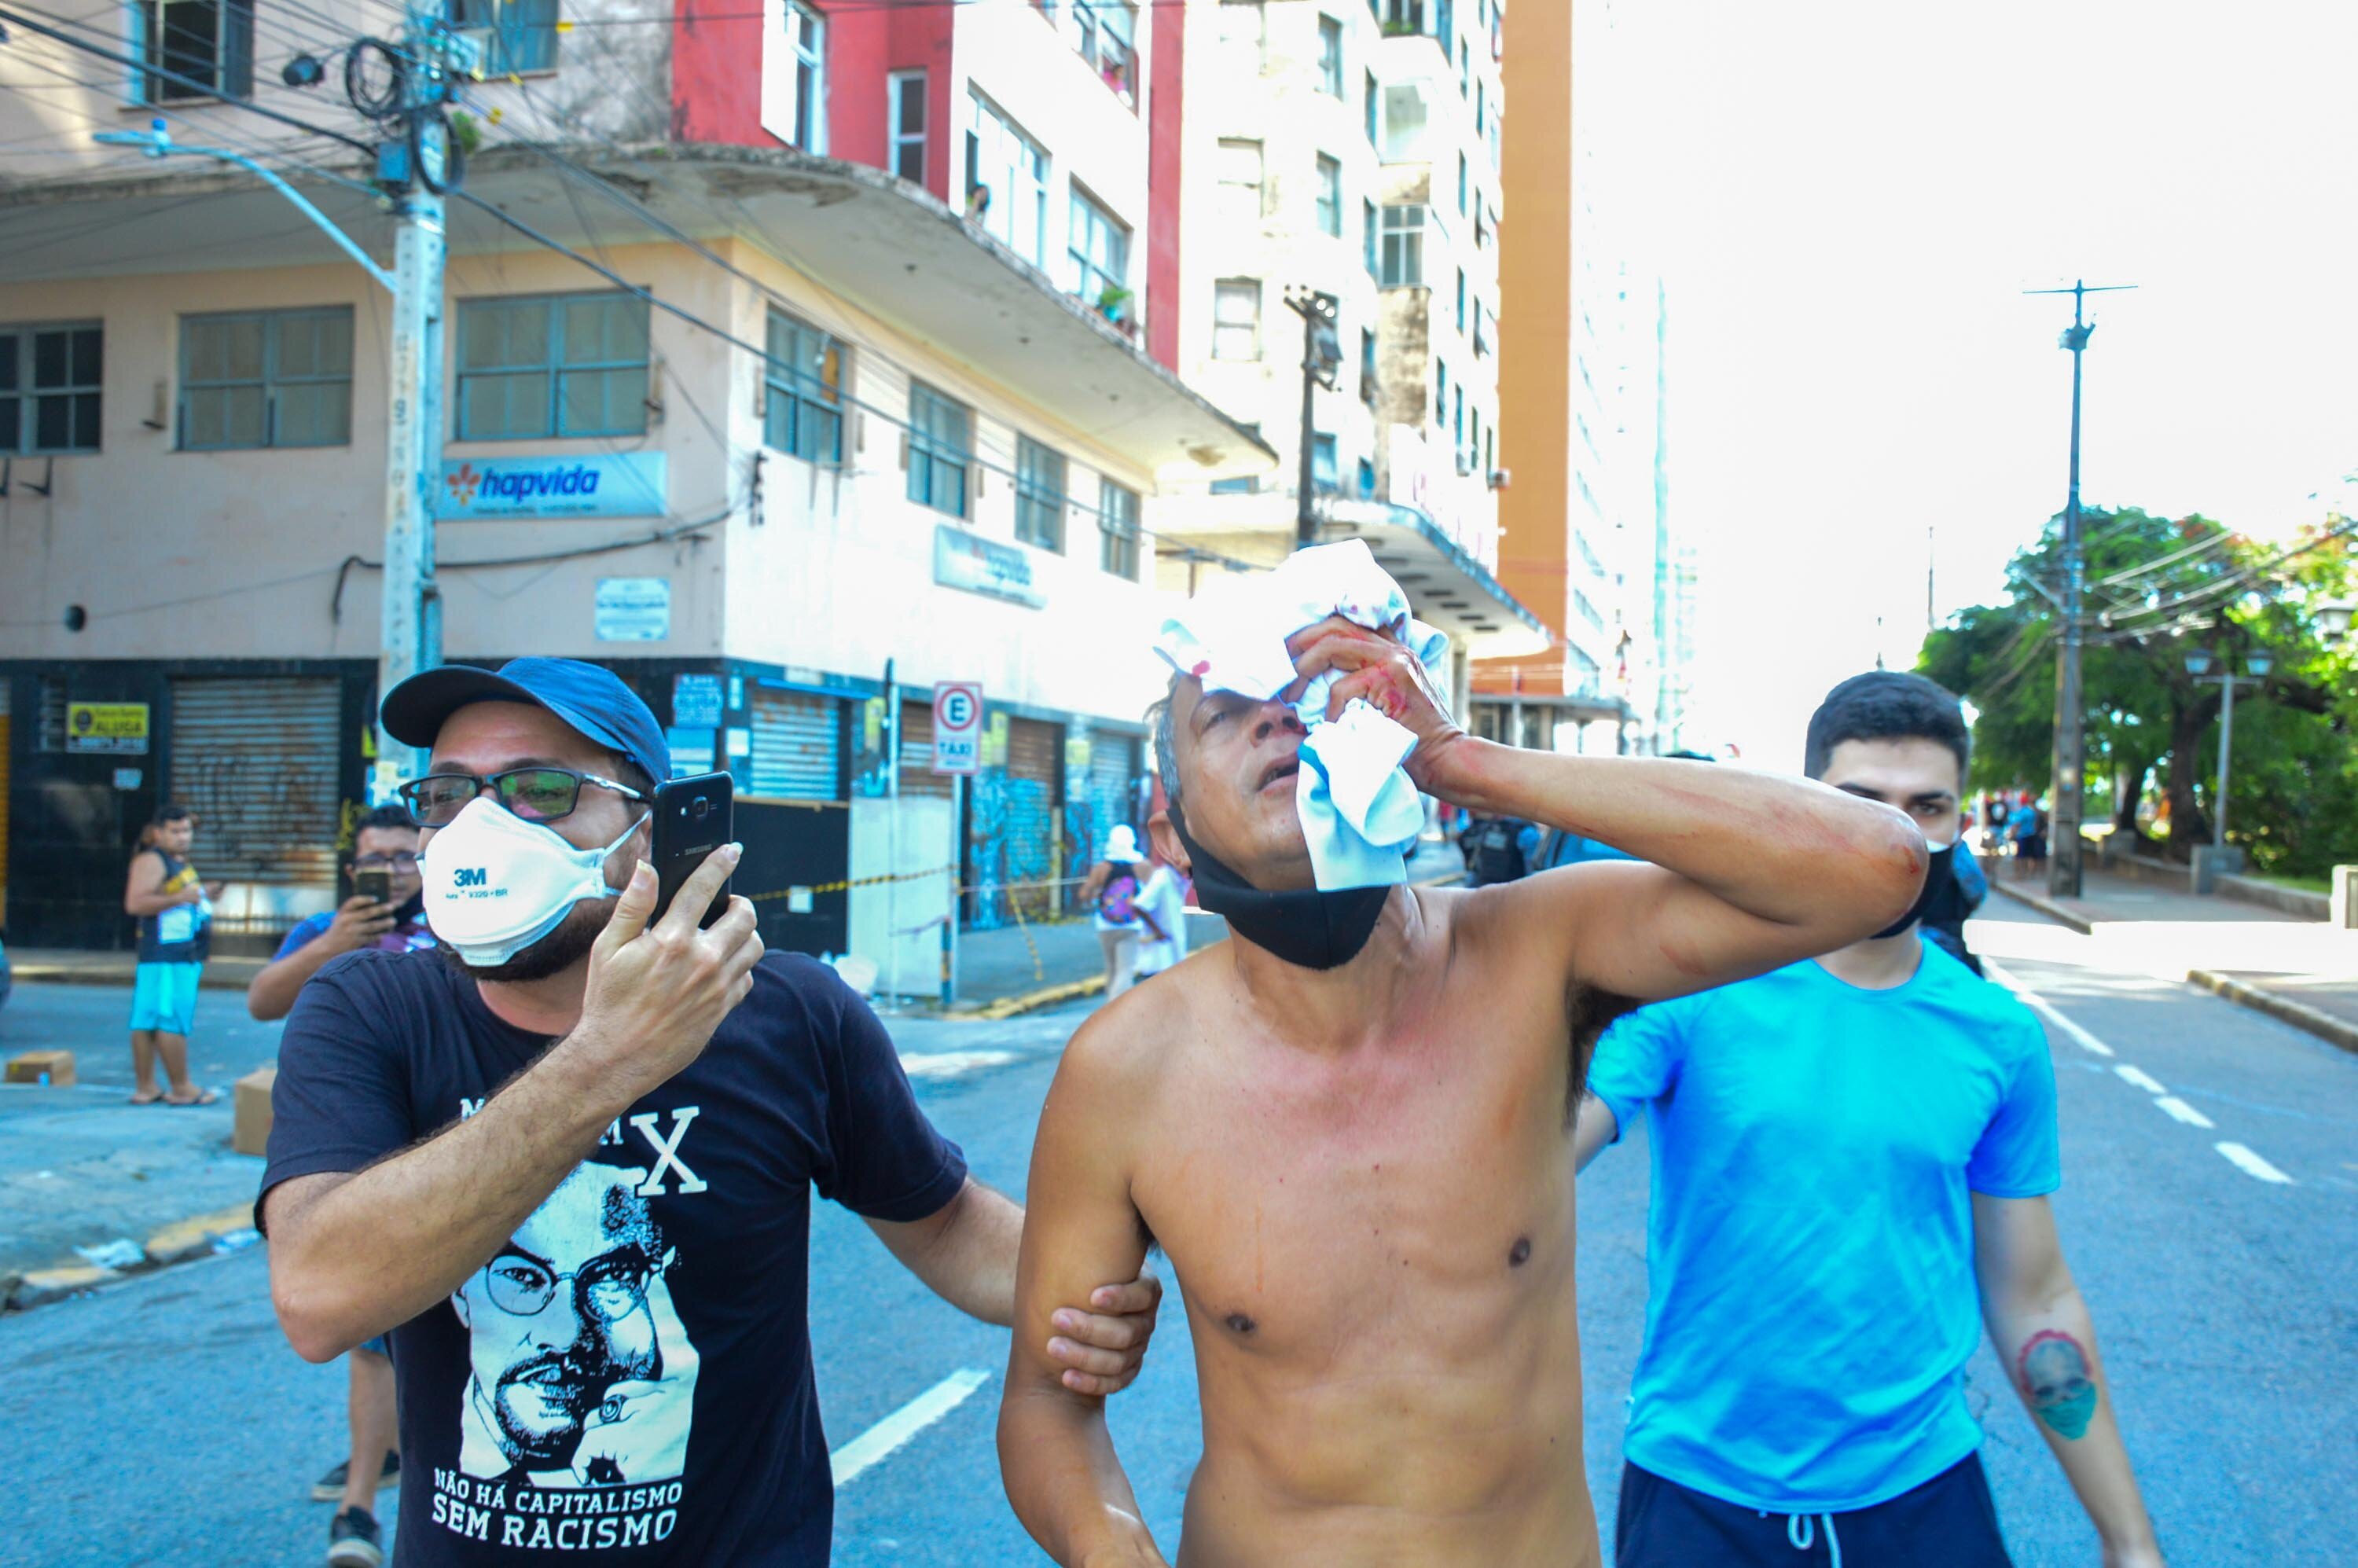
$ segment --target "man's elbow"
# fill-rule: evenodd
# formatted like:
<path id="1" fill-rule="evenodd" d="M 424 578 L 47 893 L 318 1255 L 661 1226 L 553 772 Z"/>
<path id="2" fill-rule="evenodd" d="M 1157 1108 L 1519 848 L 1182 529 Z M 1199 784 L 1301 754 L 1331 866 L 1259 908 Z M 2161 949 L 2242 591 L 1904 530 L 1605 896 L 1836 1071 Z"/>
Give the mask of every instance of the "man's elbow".
<path id="1" fill-rule="evenodd" d="M 1867 883 L 1866 906 L 1879 914 L 1877 929 L 1900 917 L 1911 907 L 1922 887 L 1930 864 L 1930 848 L 1920 829 L 1896 809 L 1874 805 L 1852 840 L 1863 880 Z"/>
<path id="2" fill-rule="evenodd" d="M 359 1344 L 367 1336 L 349 1332 L 338 1321 L 319 1284 L 306 1278 L 298 1266 L 282 1265 L 274 1259 L 271 1273 L 271 1294 L 275 1312 L 287 1342 L 305 1361 L 316 1364 L 330 1362 Z"/>
<path id="3" fill-rule="evenodd" d="M 274 1022 L 284 1018 L 291 1007 L 291 998 L 280 994 L 279 989 L 273 985 L 270 971 L 265 969 L 254 976 L 248 988 L 246 1002 L 250 1016 L 260 1022 Z"/>

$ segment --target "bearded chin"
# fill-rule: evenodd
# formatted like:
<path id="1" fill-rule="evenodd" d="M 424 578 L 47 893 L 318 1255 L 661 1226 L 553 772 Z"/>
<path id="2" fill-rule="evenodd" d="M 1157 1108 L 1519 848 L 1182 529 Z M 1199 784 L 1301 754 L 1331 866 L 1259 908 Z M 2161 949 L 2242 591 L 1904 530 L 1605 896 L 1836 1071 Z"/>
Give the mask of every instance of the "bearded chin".
<path id="1" fill-rule="evenodd" d="M 545 980 L 563 972 L 589 957 L 598 937 L 611 919 L 618 899 L 580 900 L 552 932 L 496 967 L 469 967 L 447 943 L 438 945 L 444 958 L 464 974 L 479 981 L 512 983 Z"/>

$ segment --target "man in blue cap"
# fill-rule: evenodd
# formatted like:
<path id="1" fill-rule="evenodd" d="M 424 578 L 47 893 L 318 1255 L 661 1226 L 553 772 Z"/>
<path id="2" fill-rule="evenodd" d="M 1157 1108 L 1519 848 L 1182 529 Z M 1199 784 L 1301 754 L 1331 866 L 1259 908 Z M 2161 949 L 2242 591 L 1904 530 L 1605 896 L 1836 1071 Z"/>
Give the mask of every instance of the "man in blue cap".
<path id="1" fill-rule="evenodd" d="M 832 1484 L 812 1379 L 806 1306 L 810 1189 L 850 1206 L 930 1288 L 986 1322 L 1011 1323 L 1022 1210 L 969 1178 L 962 1154 L 918 1109 L 886 1032 L 830 968 L 798 955 L 765 953 L 744 897 L 707 930 L 696 923 L 740 858 L 735 844 L 714 852 L 658 920 L 647 847 L 650 802 L 670 758 L 653 713 L 614 674 L 579 661 L 528 657 L 491 671 L 448 665 L 403 681 L 382 704 L 387 733 L 433 752 L 427 773 L 400 791 L 421 826 L 427 915 L 442 953 L 361 951 L 330 961 L 302 989 L 285 1029 L 258 1223 L 270 1234 L 273 1296 L 287 1337 L 306 1358 L 323 1361 L 390 1329 L 401 1412 L 398 1557 L 408 1566 L 533 1562 L 819 1564 L 829 1557 Z M 1097 1292 L 1051 1348 L 1082 1392 L 1111 1392 L 1133 1377 L 1160 1289 L 1147 1279 Z M 373 1532 L 335 1541 L 330 1562 L 372 1568 L 383 1557 Z"/>

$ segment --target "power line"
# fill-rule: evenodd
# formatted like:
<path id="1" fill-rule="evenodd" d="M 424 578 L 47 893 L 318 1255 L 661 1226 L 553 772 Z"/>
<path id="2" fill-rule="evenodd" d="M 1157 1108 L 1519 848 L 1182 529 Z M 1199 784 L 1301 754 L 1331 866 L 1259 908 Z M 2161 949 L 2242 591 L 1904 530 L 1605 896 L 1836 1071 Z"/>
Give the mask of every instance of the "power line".
<path id="1" fill-rule="evenodd" d="M 89 55 L 190 89 L 210 97 L 217 93 L 217 85 L 103 48 L 13 10 L 0 9 L 0 20 L 53 39 Z M 341 144 L 373 158 L 375 146 L 338 131 L 322 127 L 248 99 L 231 99 L 222 101 L 239 109 Z"/>
<path id="2" fill-rule="evenodd" d="M 600 275 L 619 289 L 729 344 L 755 356 L 762 363 L 797 370 L 791 362 L 778 360 L 767 351 L 630 281 L 613 269 L 579 252 L 462 188 L 449 192 L 450 197 L 482 211 L 531 240 Z M 913 422 L 838 389 L 830 389 L 838 407 L 859 410 L 912 436 L 917 433 Z M 1272 568 L 1200 548 L 1183 536 L 1166 535 L 1135 524 L 1138 535 L 1188 546 L 1200 558 L 1214 560 L 1233 569 L 1260 571 Z M 1015 468 L 991 460 L 978 449 L 963 453 L 968 463 L 1017 483 L 1024 478 Z M 1076 497 L 1064 496 L 1068 510 L 1087 511 Z M 878 359 L 891 364 L 889 358 L 878 353 Z"/>

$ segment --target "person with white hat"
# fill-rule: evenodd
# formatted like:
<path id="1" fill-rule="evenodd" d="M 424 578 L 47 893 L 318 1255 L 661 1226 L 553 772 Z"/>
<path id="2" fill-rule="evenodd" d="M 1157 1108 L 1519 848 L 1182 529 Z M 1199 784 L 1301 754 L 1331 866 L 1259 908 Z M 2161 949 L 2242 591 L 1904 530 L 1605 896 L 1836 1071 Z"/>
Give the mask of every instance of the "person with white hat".
<path id="1" fill-rule="evenodd" d="M 1135 983 L 1137 962 L 1142 938 L 1163 941 L 1167 934 L 1141 906 L 1145 857 L 1138 847 L 1134 827 L 1122 823 L 1109 829 L 1103 858 L 1093 866 L 1082 883 L 1081 903 L 1094 911 L 1093 920 L 1107 966 L 1106 999 L 1109 1000 L 1125 993 Z"/>

